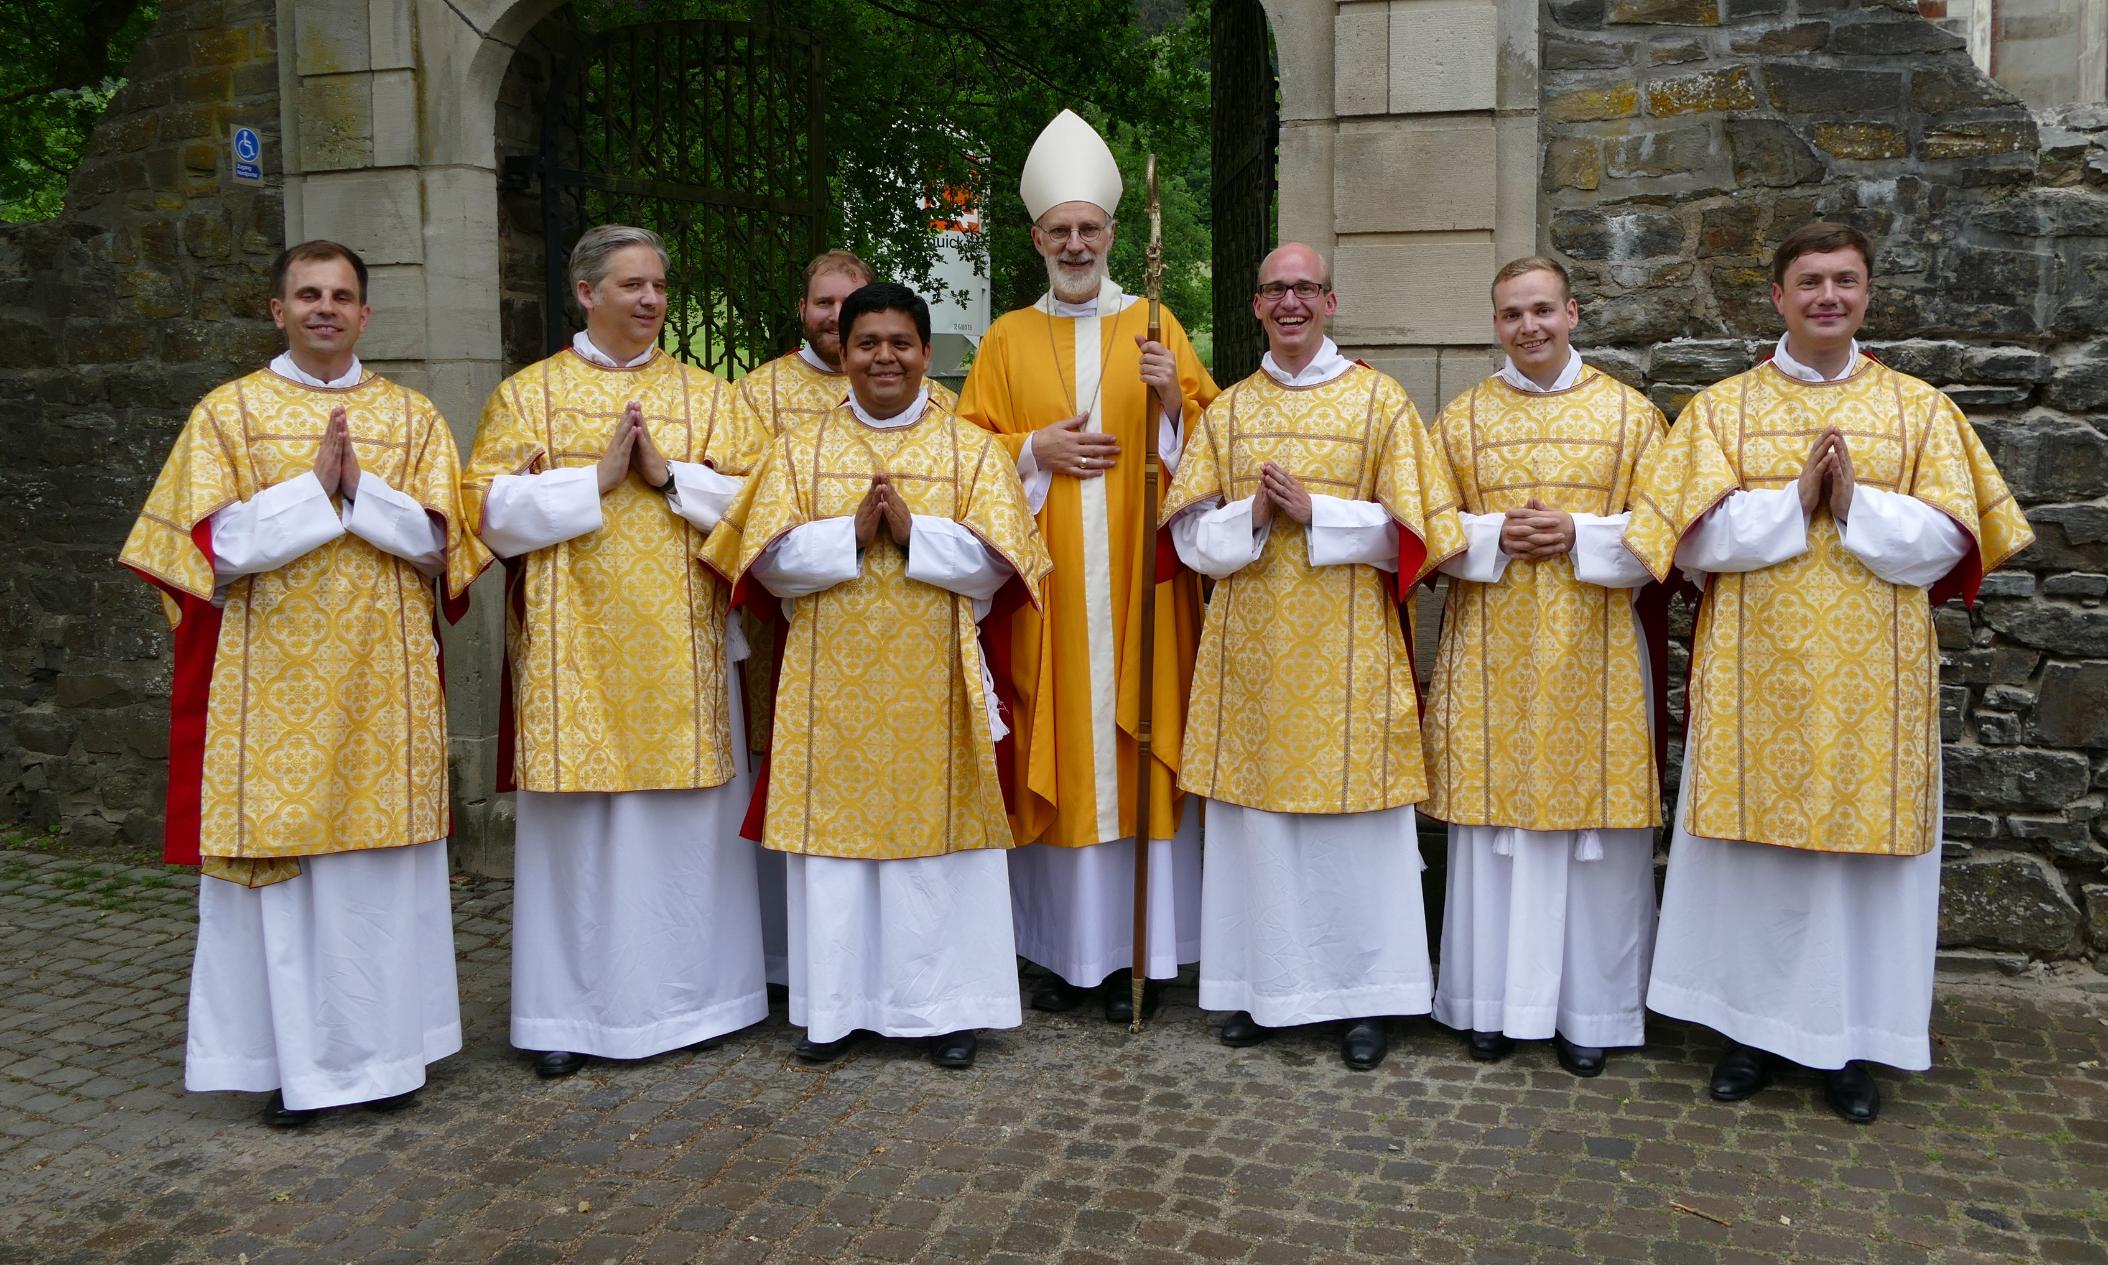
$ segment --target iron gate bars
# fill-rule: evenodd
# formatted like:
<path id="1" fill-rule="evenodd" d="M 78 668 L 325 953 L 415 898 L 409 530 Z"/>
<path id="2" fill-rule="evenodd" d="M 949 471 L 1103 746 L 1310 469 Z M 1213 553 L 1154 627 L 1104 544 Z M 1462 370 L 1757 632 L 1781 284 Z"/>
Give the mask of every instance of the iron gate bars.
<path id="1" fill-rule="evenodd" d="M 1211 15 L 1212 290 L 1214 315 L 1213 374 L 1224 386 L 1255 372 L 1266 349 L 1263 330 L 1251 312 L 1251 296 L 1258 266 L 1273 243 L 1279 122 L 1278 83 L 1267 19 L 1258 0 L 1215 0 Z"/>

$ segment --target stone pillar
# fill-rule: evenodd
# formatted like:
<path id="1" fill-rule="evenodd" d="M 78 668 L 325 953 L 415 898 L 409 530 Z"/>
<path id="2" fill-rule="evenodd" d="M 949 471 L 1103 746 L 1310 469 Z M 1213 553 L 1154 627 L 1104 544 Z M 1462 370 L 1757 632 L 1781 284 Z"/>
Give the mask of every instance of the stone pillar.
<path id="1" fill-rule="evenodd" d="M 1305 240 L 1332 255 L 1341 303 L 1333 333 L 1343 349 L 1398 377 L 1426 416 L 1493 366 L 1486 287 L 1499 263 L 1537 249 L 1537 7 L 1533 0 L 1355 0 L 1334 4 L 1293 4 L 1270 0 L 1282 85 L 1279 216 L 1282 237 Z"/>

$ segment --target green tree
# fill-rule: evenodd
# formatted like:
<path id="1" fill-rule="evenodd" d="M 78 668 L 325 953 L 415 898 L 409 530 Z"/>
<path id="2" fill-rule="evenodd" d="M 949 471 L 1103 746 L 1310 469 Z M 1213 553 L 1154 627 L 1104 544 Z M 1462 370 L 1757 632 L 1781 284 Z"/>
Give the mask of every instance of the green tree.
<path id="1" fill-rule="evenodd" d="M 67 178 L 83 157 L 92 128 L 123 81 L 124 67 L 158 14 L 158 0 L 9 0 L 7 21 L 0 24 L 0 220 L 50 219 L 61 211 Z"/>

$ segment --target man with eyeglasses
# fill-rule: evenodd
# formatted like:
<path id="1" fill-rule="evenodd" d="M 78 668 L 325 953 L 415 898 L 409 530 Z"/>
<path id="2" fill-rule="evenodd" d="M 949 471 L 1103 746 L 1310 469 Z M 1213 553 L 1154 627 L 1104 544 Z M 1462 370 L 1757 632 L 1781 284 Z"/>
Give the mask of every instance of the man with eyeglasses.
<path id="1" fill-rule="evenodd" d="M 1147 575 L 1137 558 L 1157 507 L 1144 504 L 1144 426 L 1156 426 L 1166 469 L 1175 468 L 1185 428 L 1217 393 L 1174 315 L 1164 310 L 1161 344 L 1146 341 L 1147 307 L 1106 275 L 1123 181 L 1112 153 L 1088 122 L 1064 110 L 1035 141 L 1020 182 L 1035 247 L 1046 261 L 1050 290 L 1032 306 L 1000 316 L 984 338 L 961 394 L 959 414 L 996 433 L 1012 454 L 1055 567 L 1038 610 L 1020 609 L 1010 621 L 1008 687 L 1015 700 L 1009 769 L 1013 786 L 1012 823 L 1021 847 L 1009 855 L 1019 954 L 1049 971 L 1030 996 L 1036 1010 L 1068 1011 L 1103 982 L 1106 1019 L 1129 1021 L 1136 786 L 1134 732 L 1140 718 L 1138 606 Z M 1198 955 L 1199 817 L 1176 790 L 1180 730 L 1199 619 L 1198 581 L 1184 571 L 1156 587 L 1147 975 L 1166 979 Z"/>
<path id="2" fill-rule="evenodd" d="M 1262 262 L 1252 306 L 1269 339 L 1261 370 L 1224 391 L 1197 422 L 1162 513 L 1182 562 L 1217 581 L 1198 650 L 1180 776 L 1187 793 L 1207 797 L 1208 858 L 1203 878 L 1200 1006 L 1234 1012 L 1219 1032 L 1225 1045 L 1255 1045 L 1283 1026 L 1345 1020 L 1341 1058 L 1357 1071 L 1376 1067 L 1388 1051 L 1383 1016 L 1428 1013 L 1433 993 L 1413 805 L 1428 795 L 1414 674 L 1398 604 L 1412 585 L 1466 546 L 1449 469 L 1400 384 L 1342 355 L 1323 331 L 1337 304 L 1324 258 L 1306 245 L 1287 243 Z"/>

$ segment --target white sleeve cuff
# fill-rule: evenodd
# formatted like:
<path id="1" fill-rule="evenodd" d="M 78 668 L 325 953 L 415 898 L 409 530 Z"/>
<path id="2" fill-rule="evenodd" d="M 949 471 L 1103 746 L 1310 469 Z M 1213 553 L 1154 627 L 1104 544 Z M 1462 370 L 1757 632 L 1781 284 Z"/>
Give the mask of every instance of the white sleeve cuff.
<path id="1" fill-rule="evenodd" d="M 1943 577 L 1968 553 L 1970 538 L 1947 514 L 1912 496 L 1859 485 L 1854 488 L 1852 509 L 1843 531 L 1842 545 L 1884 582 L 1911 587 L 1929 587 Z"/>
<path id="2" fill-rule="evenodd" d="M 1571 553 L 1575 577 L 1580 582 L 1607 588 L 1630 589 L 1644 586 L 1652 578 L 1646 568 L 1631 551 L 1624 547 L 1623 536 L 1630 519 L 1630 512 L 1610 516 L 1576 513 L 1571 515 L 1575 530 L 1575 540 Z"/>
<path id="3" fill-rule="evenodd" d="M 779 597 L 789 599 L 809 596 L 855 578 L 860 572 L 854 516 L 842 515 L 797 526 L 765 549 L 748 570 L 758 582 Z"/>
<path id="4" fill-rule="evenodd" d="M 1158 436 L 1158 449 L 1160 463 L 1167 478 L 1175 473 L 1182 456 L 1184 437 L 1182 424 L 1183 416 L 1166 410 L 1161 415 Z"/>
<path id="5" fill-rule="evenodd" d="M 1734 492 L 1708 513 L 1685 536 L 1676 553 L 1675 564 L 1684 570 L 1705 573 L 1728 573 L 1758 570 L 1795 558 L 1807 551 L 1806 520 L 1800 505 L 1798 487 L 1790 482 L 1786 487 Z"/>
<path id="6" fill-rule="evenodd" d="M 695 527 L 706 533 L 714 529 L 743 485 L 743 478 L 723 475 L 700 463 L 668 461 L 673 484 L 668 499 L 669 507 Z"/>
<path id="7" fill-rule="evenodd" d="M 1313 566 L 1355 564 L 1369 565 L 1388 572 L 1396 572 L 1398 563 L 1397 525 L 1385 508 L 1376 502 L 1341 498 L 1322 494 L 1311 494 L 1311 516 L 1307 538 L 1309 561 Z"/>
<path id="8" fill-rule="evenodd" d="M 346 530 L 380 550 L 410 562 L 422 575 L 436 576 L 445 565 L 445 532 L 423 506 L 376 475 L 362 469 L 355 497 L 344 503 L 343 522 Z"/>
<path id="9" fill-rule="evenodd" d="M 502 558 L 515 557 L 599 530 L 604 523 L 595 467 L 590 465 L 527 475 L 495 477 L 486 500 L 479 535 L 494 554 Z"/>
<path id="10" fill-rule="evenodd" d="M 1503 551 L 1500 541 L 1505 514 L 1483 514 L 1459 511 L 1458 517 L 1463 527 L 1467 544 L 1466 550 L 1442 563 L 1437 569 L 1454 578 L 1471 582 L 1492 584 L 1500 581 L 1511 558 Z"/>
<path id="11" fill-rule="evenodd" d="M 1017 464 L 1017 472 L 1022 483 L 1028 510 L 1036 516 L 1043 508 L 1051 487 L 1052 473 L 1040 467 L 1033 450 L 1033 442 L 1036 438 L 1036 433 L 1028 437 L 1021 449 Z"/>
<path id="12" fill-rule="evenodd" d="M 345 533 L 345 523 L 311 470 L 293 478 L 264 489 L 251 499 L 225 506 L 210 517 L 216 584 L 282 567 Z"/>
<path id="13" fill-rule="evenodd" d="M 1260 557 L 1272 524 L 1255 532 L 1252 525 L 1254 497 L 1248 497 L 1208 509 L 1193 509 L 1178 516 L 1170 525 L 1175 549 L 1183 564 L 1196 572 L 1217 579 L 1225 578 Z"/>
<path id="14" fill-rule="evenodd" d="M 966 596 L 974 601 L 976 621 L 984 617 L 995 595 L 1013 574 L 1010 567 L 975 534 L 950 518 L 913 513 L 905 573 L 908 578 Z"/>

